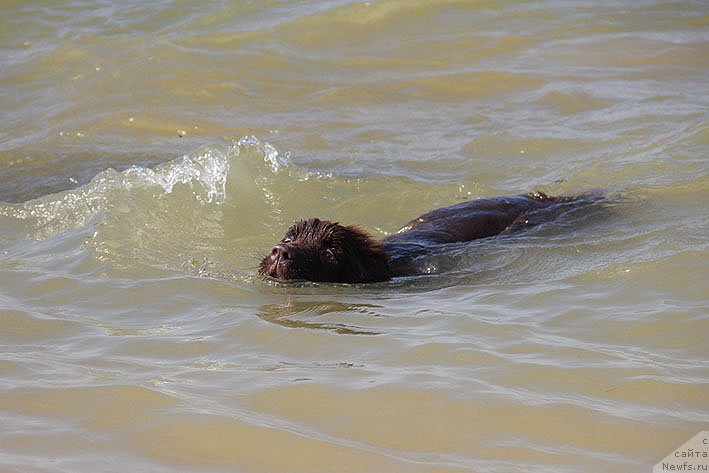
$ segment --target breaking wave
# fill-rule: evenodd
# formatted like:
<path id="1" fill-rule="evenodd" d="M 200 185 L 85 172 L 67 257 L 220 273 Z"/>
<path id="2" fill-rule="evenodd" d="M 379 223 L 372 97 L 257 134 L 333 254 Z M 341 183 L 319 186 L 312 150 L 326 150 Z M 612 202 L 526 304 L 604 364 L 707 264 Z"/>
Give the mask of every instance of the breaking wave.
<path id="1" fill-rule="evenodd" d="M 95 176 L 89 183 L 74 189 L 48 195 L 19 204 L 0 204 L 0 216 L 27 221 L 32 239 L 46 238 L 63 231 L 85 226 L 98 215 L 116 209 L 120 212 L 131 198 L 143 200 L 147 194 L 153 202 L 175 192 L 182 185 L 188 189 L 194 203 L 202 206 L 223 204 L 226 200 L 228 175 L 233 163 L 245 154 L 247 159 L 261 159 L 261 166 L 275 173 L 289 166 L 287 156 L 281 156 L 274 147 L 251 136 L 246 136 L 227 147 L 209 147 L 153 167 L 133 166 L 121 172 L 109 168 Z"/>

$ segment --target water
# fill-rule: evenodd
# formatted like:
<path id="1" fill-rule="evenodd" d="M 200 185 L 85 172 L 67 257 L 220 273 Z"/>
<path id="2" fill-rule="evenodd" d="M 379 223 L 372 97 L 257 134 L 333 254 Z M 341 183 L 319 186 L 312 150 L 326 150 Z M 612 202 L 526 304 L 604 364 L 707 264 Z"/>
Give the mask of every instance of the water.
<path id="1" fill-rule="evenodd" d="M 4 2 L 0 21 L 0 351 L 0 470 L 9 472 L 216 471 L 263 472 L 644 471 L 709 424 L 709 292 L 707 203 L 709 199 L 709 8 L 705 2 L 574 2 L 346 1 L 285 2 Z M 472 198 L 540 190 L 556 194 L 603 188 L 609 201 L 512 238 L 453 245 L 431 260 L 431 274 L 372 285 L 280 284 L 257 279 L 257 261 L 295 218 L 314 216 L 358 224 L 380 238 L 424 211 Z"/>

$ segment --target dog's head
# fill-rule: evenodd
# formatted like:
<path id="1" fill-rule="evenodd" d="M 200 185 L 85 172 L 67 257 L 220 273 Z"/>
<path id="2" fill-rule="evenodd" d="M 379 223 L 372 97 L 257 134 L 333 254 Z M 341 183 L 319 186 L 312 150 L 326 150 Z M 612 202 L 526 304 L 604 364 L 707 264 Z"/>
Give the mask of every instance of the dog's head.
<path id="1" fill-rule="evenodd" d="M 380 243 L 356 226 L 343 226 L 336 222 L 311 218 L 307 220 L 298 220 L 289 228 L 280 243 L 276 244 L 262 260 L 259 267 L 259 275 L 285 280 L 298 279 L 321 282 L 355 283 L 385 281 L 390 278 L 387 255 Z"/>

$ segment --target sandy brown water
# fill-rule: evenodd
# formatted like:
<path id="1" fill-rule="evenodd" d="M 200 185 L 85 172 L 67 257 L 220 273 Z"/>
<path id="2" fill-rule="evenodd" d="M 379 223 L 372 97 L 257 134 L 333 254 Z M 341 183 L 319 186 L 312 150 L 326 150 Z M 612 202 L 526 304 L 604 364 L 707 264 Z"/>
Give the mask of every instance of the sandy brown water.
<path id="1" fill-rule="evenodd" d="M 697 432 L 709 430 L 709 223 L 709 4 L 701 1 L 514 2 L 480 1 L 316 1 L 282 2 L 5 1 L 0 11 L 0 472 L 611 472 L 646 471 Z M 448 246 L 429 259 L 430 274 L 371 285 L 283 284 L 256 278 L 257 261 L 295 218 L 314 216 L 359 224 L 381 238 L 423 211 L 473 198 L 538 190 L 559 194 L 602 188 L 608 201 L 512 237 Z"/>

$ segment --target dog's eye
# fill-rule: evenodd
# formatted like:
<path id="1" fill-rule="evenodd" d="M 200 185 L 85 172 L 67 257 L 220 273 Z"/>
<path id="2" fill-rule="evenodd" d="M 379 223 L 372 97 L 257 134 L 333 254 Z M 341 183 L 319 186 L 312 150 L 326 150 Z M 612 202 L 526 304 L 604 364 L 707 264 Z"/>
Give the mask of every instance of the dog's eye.
<path id="1" fill-rule="evenodd" d="M 331 262 L 333 262 L 333 263 L 337 261 L 336 250 L 333 248 L 327 248 L 325 251 L 326 258 Z"/>
<path id="2" fill-rule="evenodd" d="M 284 237 L 281 242 L 287 244 L 292 243 L 292 238 L 288 237 Z"/>

